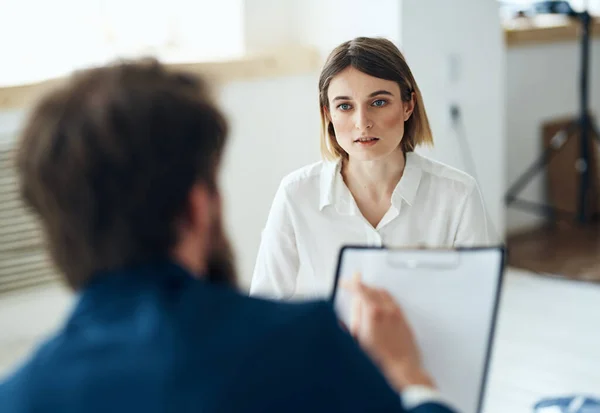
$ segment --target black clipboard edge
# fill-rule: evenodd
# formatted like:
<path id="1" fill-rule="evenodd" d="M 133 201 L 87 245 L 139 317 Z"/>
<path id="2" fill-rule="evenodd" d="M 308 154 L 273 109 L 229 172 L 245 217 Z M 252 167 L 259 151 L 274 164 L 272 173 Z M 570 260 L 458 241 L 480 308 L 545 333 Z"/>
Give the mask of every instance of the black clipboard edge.
<path id="1" fill-rule="evenodd" d="M 476 413 L 481 413 L 486 394 L 491 358 L 494 348 L 499 309 L 502 295 L 502 287 L 505 275 L 507 255 L 507 250 L 506 245 L 465 247 L 443 248 L 400 247 L 371 246 L 356 244 L 348 244 L 341 247 L 338 254 L 334 284 L 330 298 L 330 302 L 333 307 L 338 287 L 338 283 L 340 275 L 342 262 L 345 251 L 350 250 L 379 250 L 412 251 L 434 250 L 435 251 L 480 251 L 495 250 L 500 252 L 501 263 L 496 292 L 494 307 L 492 311 L 492 320 L 486 353 L 483 372 Z"/>

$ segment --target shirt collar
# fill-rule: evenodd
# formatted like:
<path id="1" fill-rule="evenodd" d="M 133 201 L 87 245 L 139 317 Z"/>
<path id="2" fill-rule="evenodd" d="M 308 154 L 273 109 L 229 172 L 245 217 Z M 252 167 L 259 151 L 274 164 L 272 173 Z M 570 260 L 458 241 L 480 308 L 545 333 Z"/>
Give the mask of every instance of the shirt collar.
<path id="1" fill-rule="evenodd" d="M 69 325 L 98 311 L 107 311 L 111 308 L 116 308 L 125 301 L 140 294 L 145 285 L 162 284 L 163 290 L 176 289 L 185 283 L 202 281 L 202 277 L 197 277 L 176 262 L 168 258 L 160 258 L 150 262 L 119 270 L 99 271 L 93 277 L 77 294 L 77 298 L 70 319 Z"/>
<path id="2" fill-rule="evenodd" d="M 399 206 L 400 201 L 403 200 L 409 205 L 413 205 L 422 176 L 422 169 L 419 161 L 419 157 L 414 152 L 406 153 L 406 162 L 404 171 L 402 176 L 392 195 L 392 204 L 395 206 Z"/>
<path id="3" fill-rule="evenodd" d="M 320 202 L 319 206 L 320 210 L 334 203 L 335 184 L 336 178 L 341 178 L 340 172 L 341 158 L 336 161 L 327 161 L 323 163 L 323 167 L 320 174 Z"/>
<path id="4" fill-rule="evenodd" d="M 340 173 L 341 159 L 336 161 L 325 162 L 321 171 L 320 178 L 320 202 L 319 206 L 320 210 L 329 205 L 335 204 L 339 212 L 351 213 L 355 204 L 352 200 L 351 195 L 344 184 Z M 392 205 L 399 207 L 402 199 L 409 205 L 413 205 L 422 175 L 422 170 L 420 166 L 418 155 L 412 152 L 406 154 L 406 163 L 403 175 L 395 189 L 392 195 Z"/>

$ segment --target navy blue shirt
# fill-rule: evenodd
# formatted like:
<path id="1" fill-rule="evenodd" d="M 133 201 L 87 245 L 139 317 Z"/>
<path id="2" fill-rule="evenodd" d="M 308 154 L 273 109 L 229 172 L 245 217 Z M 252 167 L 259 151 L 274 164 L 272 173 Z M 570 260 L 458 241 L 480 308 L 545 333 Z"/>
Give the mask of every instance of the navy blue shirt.
<path id="1" fill-rule="evenodd" d="M 403 412 L 400 396 L 390 388 L 384 378 L 350 336 L 340 328 L 331 305 L 325 302 L 297 303 L 274 302 L 246 296 L 229 288 L 213 285 L 194 277 L 172 262 L 99 275 L 81 293 L 73 312 L 63 327 L 52 337 L 41 345 L 0 387 L 0 412 L 5 413 L 117 413 L 300 412 Z M 448 413 L 447 409 L 434 403 L 414 408 L 413 413 Z"/>

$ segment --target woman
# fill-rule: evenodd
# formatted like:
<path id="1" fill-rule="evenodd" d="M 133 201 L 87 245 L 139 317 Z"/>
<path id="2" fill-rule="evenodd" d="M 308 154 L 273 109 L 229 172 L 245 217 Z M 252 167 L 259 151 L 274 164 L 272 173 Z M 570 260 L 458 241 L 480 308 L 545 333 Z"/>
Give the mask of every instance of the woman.
<path id="1" fill-rule="evenodd" d="M 326 297 L 332 290 L 340 246 L 351 244 L 398 247 L 405 246 L 448 247 L 485 245 L 488 241 L 485 212 L 479 190 L 474 179 L 463 172 L 416 154 L 413 150 L 420 145 L 433 145 L 433 140 L 421 93 L 404 57 L 395 45 L 386 39 L 360 37 L 339 45 L 328 57 L 319 79 L 319 94 L 322 126 L 321 147 L 325 160 L 302 168 L 284 178 L 275 196 L 262 236 L 250 293 L 278 299 Z"/>

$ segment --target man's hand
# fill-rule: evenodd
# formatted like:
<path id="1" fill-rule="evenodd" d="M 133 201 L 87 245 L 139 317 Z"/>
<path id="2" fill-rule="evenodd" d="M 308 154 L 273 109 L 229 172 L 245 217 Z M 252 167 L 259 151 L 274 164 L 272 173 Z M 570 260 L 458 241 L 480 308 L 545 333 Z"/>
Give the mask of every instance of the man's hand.
<path id="1" fill-rule="evenodd" d="M 412 332 L 399 306 L 387 291 L 369 287 L 361 282 L 358 275 L 352 281 L 343 284 L 343 288 L 353 294 L 353 303 L 351 321 L 349 328 L 350 332 L 380 368 L 391 384 L 400 392 L 408 385 L 424 385 L 434 388 L 432 380 L 422 368 L 419 351 Z"/>

